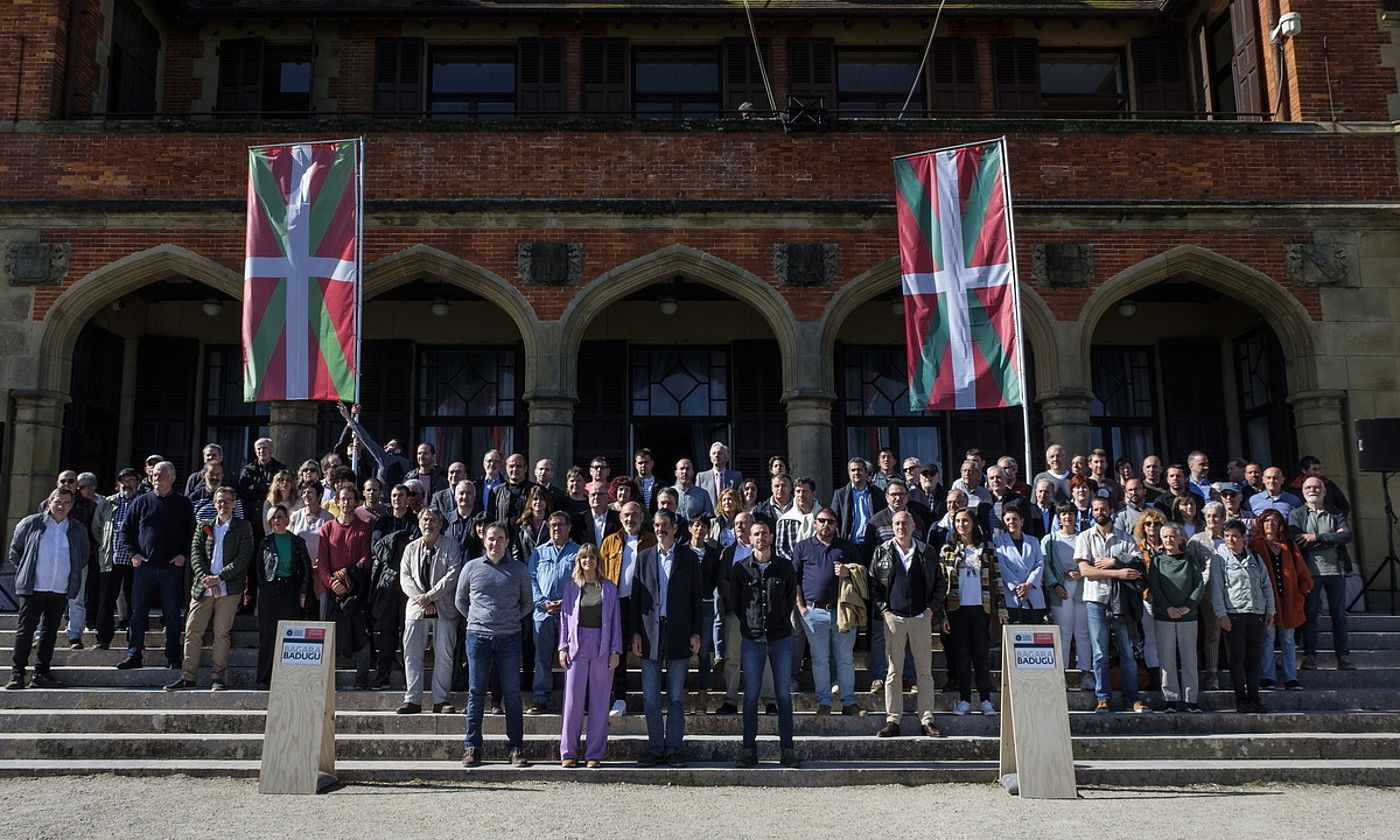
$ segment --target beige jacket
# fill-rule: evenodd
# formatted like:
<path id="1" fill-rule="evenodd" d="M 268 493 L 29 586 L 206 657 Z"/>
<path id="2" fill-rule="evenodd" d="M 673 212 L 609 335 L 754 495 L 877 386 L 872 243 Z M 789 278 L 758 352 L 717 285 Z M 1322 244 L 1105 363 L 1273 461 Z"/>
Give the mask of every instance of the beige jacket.
<path id="1" fill-rule="evenodd" d="M 869 584 L 865 567 L 859 564 L 846 564 L 846 568 L 850 571 L 850 575 L 840 580 L 837 605 L 838 632 L 847 632 L 866 626 L 868 613 Z"/>

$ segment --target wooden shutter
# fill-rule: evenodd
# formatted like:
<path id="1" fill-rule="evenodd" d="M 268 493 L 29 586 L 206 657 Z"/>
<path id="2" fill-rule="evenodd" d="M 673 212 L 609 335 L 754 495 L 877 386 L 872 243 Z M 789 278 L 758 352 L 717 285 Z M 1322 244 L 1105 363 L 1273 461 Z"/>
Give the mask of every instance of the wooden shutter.
<path id="1" fill-rule="evenodd" d="M 788 40 L 788 75 L 789 95 L 813 104 L 819 98 L 825 99 L 825 108 L 835 110 L 837 102 L 835 46 L 833 39 L 811 38 Z"/>
<path id="2" fill-rule="evenodd" d="M 408 448 L 416 438 L 413 426 L 413 385 L 417 375 L 413 342 L 406 340 L 366 340 L 362 346 L 361 399 L 363 424 L 381 445 L 396 437 Z"/>
<path id="3" fill-rule="evenodd" d="M 564 42 L 562 38 L 521 38 L 517 45 L 517 112 L 521 114 L 559 114 L 565 110 L 563 60 Z"/>
<path id="4" fill-rule="evenodd" d="M 138 356 L 141 362 L 137 367 L 134 398 L 133 450 L 141 460 L 151 453 L 159 454 L 173 463 L 181 480 L 188 474 L 194 443 L 195 400 L 198 394 L 197 379 L 200 354 L 199 342 L 193 339 L 143 335 L 138 342 Z"/>
<path id="5" fill-rule="evenodd" d="M 1211 69 L 1209 65 L 1210 50 L 1207 41 L 1206 21 L 1203 14 L 1193 30 L 1189 42 L 1190 48 L 1191 82 L 1195 97 L 1194 110 L 1198 112 L 1210 112 L 1216 110 L 1211 85 Z"/>
<path id="6" fill-rule="evenodd" d="M 89 322 L 80 333 L 74 347 L 71 378 L 72 400 L 65 409 L 61 463 L 76 469 L 93 471 L 104 480 L 116 474 L 117 435 L 120 424 L 124 342 L 119 336 Z"/>
<path id="7" fill-rule="evenodd" d="M 1198 449 L 1205 451 L 1213 462 L 1222 463 L 1231 455 L 1226 451 L 1225 427 L 1221 420 L 1221 405 L 1223 398 L 1223 378 L 1220 360 L 1221 348 L 1215 337 L 1188 337 L 1160 341 L 1158 348 L 1159 370 L 1163 403 L 1167 418 L 1167 455 L 1170 461 L 1184 461 L 1191 451 Z"/>
<path id="8" fill-rule="evenodd" d="M 630 94 L 631 90 L 629 43 L 626 38 L 585 38 L 581 44 L 582 106 L 584 112 L 600 113 L 631 114 Z"/>
<path id="9" fill-rule="evenodd" d="M 929 107 L 933 113 L 971 113 L 979 110 L 979 96 L 977 82 L 977 41 L 972 38 L 935 38 L 930 49 L 928 72 Z"/>
<path id="10" fill-rule="evenodd" d="M 1142 116 L 1156 116 L 1180 113 L 1189 110 L 1180 43 L 1174 36 L 1139 37 L 1132 40 L 1134 84 L 1136 95 L 1135 111 Z"/>
<path id="11" fill-rule="evenodd" d="M 378 38 L 375 43 L 375 81 L 372 110 L 377 114 L 394 115 L 420 115 L 423 111 L 423 40 L 416 38 Z"/>
<path id="12" fill-rule="evenodd" d="M 113 9 L 112 37 L 107 110 L 112 113 L 144 114 L 156 111 L 156 73 L 160 44 L 159 34 L 132 0 L 118 0 Z"/>
<path id="13" fill-rule="evenodd" d="M 264 42 L 262 38 L 225 39 L 219 46 L 219 71 L 216 110 L 220 112 L 252 114 L 261 111 L 261 103 Z"/>
<path id="14" fill-rule="evenodd" d="M 1265 111 L 1262 90 L 1262 75 L 1260 70 L 1259 37 L 1255 3 L 1244 0 L 1235 0 L 1230 9 L 1234 52 L 1232 60 L 1232 70 L 1236 92 L 1236 112 L 1242 114 L 1256 114 Z"/>
<path id="15" fill-rule="evenodd" d="M 761 496 L 766 494 L 767 459 L 774 454 L 787 454 L 786 413 L 782 404 L 783 382 L 782 354 L 776 340 L 750 340 L 733 342 L 730 367 L 732 427 L 735 431 L 733 451 L 735 468 L 759 482 Z"/>
<path id="16" fill-rule="evenodd" d="M 579 401 L 574 415 L 574 458 L 579 463 L 586 464 L 588 459 L 598 455 L 606 456 L 616 475 L 630 473 L 631 453 L 627 451 L 629 404 L 628 386 L 629 372 L 628 346 L 626 341 L 583 341 L 576 360 Z M 557 478 L 561 485 L 568 465 L 559 464 Z"/>
<path id="17" fill-rule="evenodd" d="M 1037 40 L 1029 38 L 994 39 L 992 46 L 996 107 L 999 112 L 1039 113 L 1042 109 Z"/>
<path id="18" fill-rule="evenodd" d="M 758 110 L 768 110 L 769 98 L 763 83 L 760 65 L 752 40 L 747 38 L 732 38 L 723 40 L 723 83 L 724 99 L 723 110 L 735 112 L 743 102 L 750 102 Z M 761 39 L 759 43 L 764 61 L 768 60 L 769 49 L 767 39 Z"/>

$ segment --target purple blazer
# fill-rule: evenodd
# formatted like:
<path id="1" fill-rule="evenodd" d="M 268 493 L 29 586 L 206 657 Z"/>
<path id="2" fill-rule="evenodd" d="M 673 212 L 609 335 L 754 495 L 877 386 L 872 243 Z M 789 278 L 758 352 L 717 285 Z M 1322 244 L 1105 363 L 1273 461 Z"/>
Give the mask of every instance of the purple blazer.
<path id="1" fill-rule="evenodd" d="M 616 585 L 603 578 L 603 604 L 600 650 L 596 651 L 597 656 L 605 658 L 612 652 L 622 652 L 619 600 Z M 558 650 L 568 651 L 571 662 L 578 655 L 579 643 L 578 607 L 581 595 L 580 588 L 571 578 L 565 588 L 562 599 Z"/>

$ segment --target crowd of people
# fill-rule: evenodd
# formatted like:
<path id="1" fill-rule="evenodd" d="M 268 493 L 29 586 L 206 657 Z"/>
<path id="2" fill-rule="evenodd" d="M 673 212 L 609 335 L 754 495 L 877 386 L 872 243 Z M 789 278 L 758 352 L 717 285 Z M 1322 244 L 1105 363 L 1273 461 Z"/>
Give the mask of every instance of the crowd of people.
<path id="1" fill-rule="evenodd" d="M 1157 455 L 1112 464 L 1103 449 L 1072 457 L 1058 444 L 1047 447 L 1044 470 L 1024 482 L 1015 457 L 987 460 L 971 449 L 947 485 L 938 466 L 882 448 L 872 463 L 850 458 L 846 483 L 823 505 L 812 477 L 791 474 L 786 457 L 774 455 L 760 480 L 732 469 L 726 444 L 713 443 L 704 472 L 682 457 L 665 485 L 647 448 L 634 452 L 632 473 L 614 476 L 605 457 L 569 469 L 558 484 L 553 461 L 489 451 L 475 477 L 464 462 L 441 464 L 431 443 L 419 443 L 410 462 L 395 441 L 379 445 L 351 410 L 341 407 L 347 426 L 335 451 L 289 468 L 262 438 L 231 481 L 218 445 L 204 447 L 202 468 L 178 491 L 175 465 L 157 454 L 119 474 L 114 495 L 99 494 L 97 476 L 65 469 L 37 512 L 18 523 L 9 550 L 20 607 L 10 689 L 62 687 L 50 668 L 65 611 L 70 648 L 81 650 L 86 627 L 103 650 L 126 630 L 125 670 L 146 667 L 146 634 L 156 607 L 164 626 L 164 665 L 179 672 L 169 691 L 197 688 L 204 633 L 213 624 L 211 689 L 225 689 L 232 626 L 238 613 L 255 612 L 260 635 L 255 688 L 269 688 L 278 621 L 316 619 L 335 623 L 336 648 L 354 667 L 356 690 L 383 690 L 400 663 L 406 686 L 399 714 L 420 714 L 431 638 L 431 711 L 451 714 L 450 693 L 466 690 L 464 767 L 482 763 L 484 714 L 504 714 L 510 763 L 523 766 L 523 717 L 551 711 L 556 666 L 563 671 L 560 760 L 567 767 L 604 761 L 610 720 L 628 713 L 628 657 L 639 672 L 647 739 L 641 764 L 680 766 L 693 660 L 695 713 L 743 714 L 740 766 L 755 765 L 759 707 L 777 717 L 782 764 L 797 767 L 792 699 L 808 660 L 817 715 L 864 716 L 854 666 L 858 636 L 869 646 L 869 692 L 885 702 L 879 737 L 901 736 L 905 692 L 915 693 L 920 735 L 939 738 L 934 716 L 935 680 L 955 695 L 953 714 L 995 714 L 990 654 L 1004 624 L 1058 624 L 1064 667 L 1074 663 L 1101 711 L 1112 711 L 1115 684 L 1124 710 L 1151 711 L 1142 690 L 1160 690 L 1164 712 L 1200 712 L 1201 691 L 1218 688 L 1222 640 L 1238 712 L 1262 712 L 1261 689 L 1301 690 L 1304 671 L 1318 667 L 1318 620 L 1326 600 L 1338 670 L 1351 670 L 1345 622 L 1349 502 L 1314 457 L 1303 458 L 1291 484 L 1281 468 L 1231 460 L 1225 480 L 1213 481 L 1204 452 L 1167 465 Z M 933 636 L 939 636 L 947 667 L 934 675 Z"/>

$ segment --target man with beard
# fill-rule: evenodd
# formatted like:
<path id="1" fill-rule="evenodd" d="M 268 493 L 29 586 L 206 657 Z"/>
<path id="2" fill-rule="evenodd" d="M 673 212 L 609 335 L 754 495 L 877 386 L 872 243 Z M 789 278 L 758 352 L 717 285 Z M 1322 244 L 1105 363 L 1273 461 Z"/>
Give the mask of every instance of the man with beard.
<path id="1" fill-rule="evenodd" d="M 132 572 L 131 555 L 123 537 L 124 523 L 138 494 L 140 477 L 135 469 L 128 467 L 120 471 L 117 486 L 117 492 L 107 498 L 112 507 L 110 516 L 100 538 L 102 542 L 99 563 L 101 578 L 99 600 L 95 616 L 97 638 L 96 647 L 102 650 L 108 650 L 116 631 L 115 615 L 120 597 L 125 592 L 125 609 L 121 611 L 125 621 L 130 612 Z"/>
<path id="2" fill-rule="evenodd" d="M 1136 618 L 1130 609 L 1130 600 L 1136 596 L 1141 605 L 1140 590 L 1126 588 L 1119 584 L 1140 580 L 1144 574 L 1143 563 L 1132 540 L 1113 528 L 1112 511 L 1106 498 L 1095 498 L 1090 505 L 1095 525 L 1079 535 L 1076 542 L 1074 556 L 1084 581 L 1083 592 L 1089 622 L 1097 702 L 1096 711 L 1110 712 L 1111 687 L 1110 678 L 1111 636 L 1118 652 L 1124 703 L 1140 714 L 1150 709 L 1138 694 L 1137 679 L 1138 671 L 1131 628 L 1136 625 Z"/>
<path id="3" fill-rule="evenodd" d="M 409 486 L 401 483 L 390 492 L 390 511 L 375 521 L 371 538 L 373 560 L 369 605 L 376 660 L 376 674 L 371 683 L 372 688 L 381 689 L 390 687 L 390 675 L 402 637 L 406 598 L 399 577 L 403 553 L 409 542 L 422 536 L 411 504 Z"/>
<path id="4" fill-rule="evenodd" d="M 527 478 L 527 463 L 523 454 L 513 453 L 505 460 L 506 481 L 493 490 L 491 496 L 494 513 L 493 521 L 512 523 L 517 521 L 524 511 L 529 492 L 535 485 Z"/>

